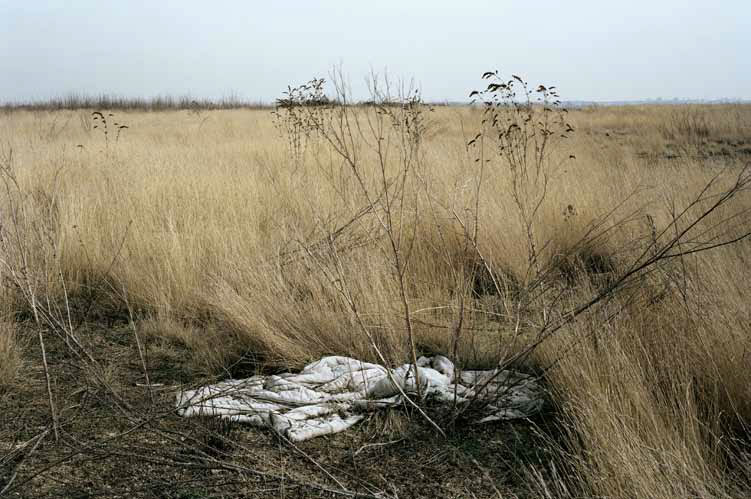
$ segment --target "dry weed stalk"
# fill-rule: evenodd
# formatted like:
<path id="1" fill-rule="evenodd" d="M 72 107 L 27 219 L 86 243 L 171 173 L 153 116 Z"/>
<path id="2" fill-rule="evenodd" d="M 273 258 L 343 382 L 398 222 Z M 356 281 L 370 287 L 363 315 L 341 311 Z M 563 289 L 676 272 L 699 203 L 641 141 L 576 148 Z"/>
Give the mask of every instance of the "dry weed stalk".
<path id="1" fill-rule="evenodd" d="M 442 204 L 431 188 L 420 147 L 425 130 L 424 108 L 418 94 L 409 91 L 394 97 L 387 79 L 382 90 L 376 77 L 371 78 L 371 99 L 364 109 L 351 106 L 342 72 L 334 73 L 334 99 L 325 96 L 321 79 L 291 90 L 275 113 L 286 120 L 290 141 L 298 144 L 303 140 L 321 140 L 348 166 L 366 204 L 368 214 L 376 218 L 386 241 L 404 318 L 404 330 L 411 362 L 415 365 L 417 355 L 407 273 L 421 214 L 414 187 L 421 184 L 432 208 L 425 214 L 437 219 L 439 210 L 447 210 L 463 234 L 460 244 L 465 255 L 474 254 L 489 277 L 496 296 L 509 296 L 509 289 L 497 269 L 481 249 L 481 198 L 488 169 L 502 170 L 509 177 L 510 195 L 526 240 L 526 267 L 513 293 L 513 306 L 506 312 L 513 324 L 513 336 L 499 347 L 499 371 L 527 361 L 540 345 L 581 317 L 609 307 L 623 295 L 627 303 L 633 303 L 626 293 L 656 270 L 665 268 L 666 261 L 738 242 L 749 233 L 727 237 L 746 213 L 745 209 L 717 219 L 713 218 L 749 187 L 749 176 L 745 168 L 727 189 L 716 191 L 721 174 L 711 180 L 680 213 L 674 206 L 670 223 L 655 233 L 652 242 L 619 273 L 614 273 L 613 263 L 585 260 L 612 235 L 639 221 L 643 209 L 622 210 L 640 191 L 639 187 L 590 222 L 570 246 L 550 256 L 551 241 L 541 238 L 544 211 L 552 182 L 565 163 L 576 158 L 560 149 L 573 130 L 555 87 L 540 85 L 534 90 L 518 75 L 504 82 L 498 72 L 486 72 L 482 78 L 490 82 L 484 90 L 470 93 L 482 103 L 481 129 L 466 145 L 475 154 L 474 197 L 468 217 Z M 386 360 L 363 320 L 333 235 L 329 233 L 326 257 L 299 242 L 344 298 L 382 361 Z M 578 285 L 575 281 L 563 286 L 555 283 L 566 261 L 574 261 L 578 272 L 587 271 L 586 265 L 605 265 L 611 275 L 606 283 L 581 302 L 565 306 Z M 463 263 L 451 269 L 457 283 L 455 314 L 450 329 L 455 360 L 468 310 L 464 303 L 469 280 L 476 278 Z M 375 175 L 364 168 L 364 157 L 369 153 L 375 157 Z M 442 252 L 448 256 L 450 243 L 441 230 Z M 641 244 L 639 239 L 624 242 L 622 252 Z M 567 219 L 576 215 L 576 211 L 570 203 L 564 214 Z M 484 392 L 495 377 L 478 386 L 477 394 Z M 709 228 L 699 229 L 706 219 L 713 219 Z M 531 339 L 524 344 L 519 339 L 531 333 Z M 457 415 L 468 409 L 467 405 L 456 410 Z M 314 155 L 317 164 L 321 165 L 321 157 Z M 508 386 L 497 393 L 502 397 Z"/>
<path id="2" fill-rule="evenodd" d="M 417 367 L 417 352 L 407 287 L 407 272 L 415 239 L 415 224 L 409 227 L 410 221 L 417 217 L 417 205 L 409 196 L 408 183 L 413 182 L 421 160 L 420 146 L 425 125 L 424 106 L 417 90 L 401 88 L 398 97 L 392 95 L 391 85 L 387 77 L 382 83 L 377 75 L 371 75 L 369 82 L 373 105 L 358 109 L 352 106 L 346 82 L 341 70 L 332 74 L 335 97 L 327 98 L 323 92 L 324 79 L 315 79 L 307 84 L 288 90 L 288 97 L 281 100 L 275 114 L 283 122 L 294 151 L 299 151 L 303 133 L 308 139 L 314 132 L 347 166 L 358 187 L 367 212 L 376 219 L 386 240 L 394 279 L 397 284 L 408 348 L 418 399 L 423 389 Z M 349 285 L 335 244 L 336 234 L 329 232 L 326 237 L 330 253 L 336 263 L 332 273 L 327 272 L 330 282 L 344 298 L 362 331 L 366 334 L 383 364 L 389 364 L 364 322 L 355 298 Z M 367 171 L 361 148 L 363 143 L 376 158 L 376 172 Z M 406 399 L 412 404 L 441 432 L 443 431 L 404 392 L 401 386 L 395 382 Z M 304 247 L 307 254 L 314 259 L 326 273 L 325 267 L 309 247 Z"/>
<path id="3" fill-rule="evenodd" d="M 4 184 L 9 214 L 10 230 L 0 236 L 3 246 L 4 257 L 0 261 L 13 283 L 28 303 L 37 326 L 37 332 L 45 378 L 53 432 L 56 443 L 59 439 L 58 420 L 58 412 L 55 405 L 49 368 L 40 314 L 37 290 L 37 262 L 31 262 L 30 250 L 27 246 L 28 231 L 35 227 L 44 227 L 39 220 L 33 220 L 30 215 L 13 167 L 13 150 L 9 149 L 4 155 L 0 167 L 0 175 Z M 39 239 L 47 239 L 50 235 L 37 233 L 33 235 Z M 8 260 L 6 255 L 13 255 L 18 258 L 17 262 Z M 49 269 L 48 265 L 42 262 L 42 268 Z"/>

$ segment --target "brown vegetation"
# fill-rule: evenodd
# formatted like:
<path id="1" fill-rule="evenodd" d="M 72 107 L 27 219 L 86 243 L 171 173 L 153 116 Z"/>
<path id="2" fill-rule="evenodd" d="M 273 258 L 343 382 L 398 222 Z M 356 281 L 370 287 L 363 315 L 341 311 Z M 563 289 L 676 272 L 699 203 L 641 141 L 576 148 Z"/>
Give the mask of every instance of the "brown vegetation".
<path id="1" fill-rule="evenodd" d="M 736 497 L 750 492 L 747 425 L 751 418 L 751 390 L 744 374 L 751 355 L 749 240 L 723 244 L 745 235 L 751 201 L 743 171 L 751 161 L 751 107 L 742 105 L 587 108 L 569 111 L 563 123 L 573 130 L 549 146 L 539 174 L 529 167 L 522 187 L 509 159 L 497 153 L 481 108 L 434 108 L 380 106 L 374 105 L 346 110 L 353 124 L 336 129 L 337 110 L 313 109 L 272 116 L 268 110 L 114 112 L 93 121 L 90 111 L 17 111 L 0 116 L 0 141 L 4 149 L 3 297 L 18 321 L 33 321 L 33 311 L 65 342 L 76 345 L 78 324 L 129 323 L 145 370 L 154 369 L 155 357 L 174 347 L 190 356 L 193 373 L 223 376 L 272 367 L 298 367 L 325 354 L 341 354 L 396 363 L 426 352 L 452 353 L 462 366 L 485 366 L 505 362 L 545 374 L 556 410 L 556 430 L 545 435 L 551 458 L 526 466 L 526 486 L 531 495 L 634 497 Z M 0 384 L 21 369 L 15 324 L 0 328 Z M 400 124 L 402 119 L 420 119 L 418 141 Z M 669 245 L 665 255 L 631 276 L 627 273 Z M 571 313 L 599 295 L 600 301 L 575 316 Z M 727 201 L 710 210 L 720 196 L 729 193 Z"/>
<path id="2" fill-rule="evenodd" d="M 17 332 L 17 326 L 13 323 L 3 321 L 0 325 L 0 390 L 11 385 L 15 380 L 22 366 L 20 339 Z"/>

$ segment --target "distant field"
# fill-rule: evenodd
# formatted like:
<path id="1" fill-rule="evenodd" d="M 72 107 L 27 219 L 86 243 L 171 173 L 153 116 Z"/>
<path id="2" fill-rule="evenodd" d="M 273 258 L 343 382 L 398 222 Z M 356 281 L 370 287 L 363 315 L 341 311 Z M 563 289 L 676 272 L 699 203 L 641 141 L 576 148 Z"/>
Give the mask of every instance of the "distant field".
<path id="1" fill-rule="evenodd" d="M 751 105 L 720 105 L 599 107 L 572 110 L 564 117 L 572 130 L 548 143 L 543 164 L 545 185 L 535 170 L 534 153 L 515 159 L 503 156 L 488 133 L 469 147 L 484 117 L 480 108 L 442 107 L 392 111 L 397 118 L 419 120 L 419 137 L 369 106 L 349 109 L 349 134 L 332 141 L 304 122 L 317 114 L 273 115 L 270 109 L 138 111 L 78 110 L 0 112 L 1 224 L 0 406 L 18 418 L 0 424 L 0 491 L 10 478 L 11 460 L 3 461 L 4 443 L 32 439 L 33 431 L 20 423 L 30 406 L 42 427 L 49 412 L 37 332 L 47 340 L 53 393 L 69 446 L 81 429 L 73 421 L 81 390 L 116 407 L 103 413 L 123 432 L 149 394 L 133 388 L 143 370 L 166 385 L 303 366 L 323 355 L 338 354 L 395 364 L 410 361 L 412 353 L 449 353 L 464 367 L 488 367 L 502 362 L 543 376 L 552 393 L 549 414 L 526 429 L 541 454 L 512 452 L 503 459 L 519 458 L 516 477 L 495 469 L 483 475 L 488 497 L 496 486 L 505 494 L 534 497 L 736 497 L 751 494 L 751 465 L 747 423 L 751 422 L 751 390 L 746 373 L 751 359 L 751 241 L 741 238 L 750 229 L 751 196 L 742 170 L 751 164 Z M 19 480 L 59 457 L 46 442 L 19 469 Z M 76 490 L 38 480 L 30 483 L 40 495 Z M 462 494 L 437 473 L 430 494 Z M 472 450 L 463 449 L 456 470 L 472 474 Z M 305 446 L 336 473 L 346 461 L 326 461 L 324 450 Z M 128 445 L 130 454 L 156 444 L 148 438 Z M 394 466 L 410 457 L 389 454 L 380 466 Z M 90 441 L 94 455 L 107 452 L 103 439 Z M 654 257 L 654 263 L 630 276 L 639 263 Z M 66 471 L 52 467 L 48 474 L 64 480 Z M 600 294 L 602 299 L 579 313 L 578 308 Z M 660 255 L 666 244 L 683 231 L 689 231 Z M 70 371 L 69 359 L 88 367 Z M 512 161 L 530 169 L 520 176 Z M 729 192 L 733 193 L 714 210 L 711 206 Z M 412 484 L 399 484 L 406 497 Z"/>

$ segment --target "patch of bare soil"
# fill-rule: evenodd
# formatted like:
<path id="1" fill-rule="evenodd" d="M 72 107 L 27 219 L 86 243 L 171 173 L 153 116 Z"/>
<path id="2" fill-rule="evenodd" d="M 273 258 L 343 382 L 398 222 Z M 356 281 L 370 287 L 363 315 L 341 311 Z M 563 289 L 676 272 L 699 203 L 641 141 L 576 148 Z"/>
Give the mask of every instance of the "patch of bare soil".
<path id="1" fill-rule="evenodd" d="M 145 386 L 145 375 L 130 329 L 124 325 L 111 328 L 87 327 L 78 336 L 95 362 L 75 356 L 61 339 L 48 337 L 48 356 L 59 420 L 59 439 L 56 444 L 51 427 L 45 380 L 41 364 L 30 362 L 21 382 L 0 394 L 0 489 L 9 497 L 131 498 L 278 497 L 502 497 L 527 495 L 523 463 L 543 467 L 548 460 L 541 430 L 546 414 L 530 420 L 473 426 L 457 423 L 444 438 L 407 408 L 376 414 L 348 432 L 297 444 L 284 441 L 272 432 L 210 418 L 179 418 L 173 410 L 176 390 L 217 380 L 195 370 L 186 351 L 178 345 L 150 343 L 146 351 L 151 388 Z M 30 347 L 26 354 L 29 359 L 39 359 L 39 352 Z"/>

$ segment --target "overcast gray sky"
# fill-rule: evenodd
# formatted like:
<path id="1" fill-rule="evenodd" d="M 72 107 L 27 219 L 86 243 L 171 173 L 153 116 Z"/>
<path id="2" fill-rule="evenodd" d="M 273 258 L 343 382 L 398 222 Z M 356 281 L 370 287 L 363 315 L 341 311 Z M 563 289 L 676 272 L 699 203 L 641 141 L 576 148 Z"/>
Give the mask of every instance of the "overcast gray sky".
<path id="1" fill-rule="evenodd" d="M 165 95 L 219 98 L 229 95 L 251 100 L 273 101 L 287 85 L 326 75 L 333 65 L 341 64 L 357 93 L 369 69 L 387 69 L 391 75 L 414 79 L 430 100 L 463 100 L 479 83 L 479 75 L 489 68 L 522 75 L 532 82 L 558 86 L 565 100 L 626 100 L 648 98 L 751 98 L 751 0 L 570 0 L 566 1 L 494 0 L 376 0 L 236 1 L 214 0 L 0 0 L 0 101 L 34 100 L 75 93 L 139 96 Z"/>

